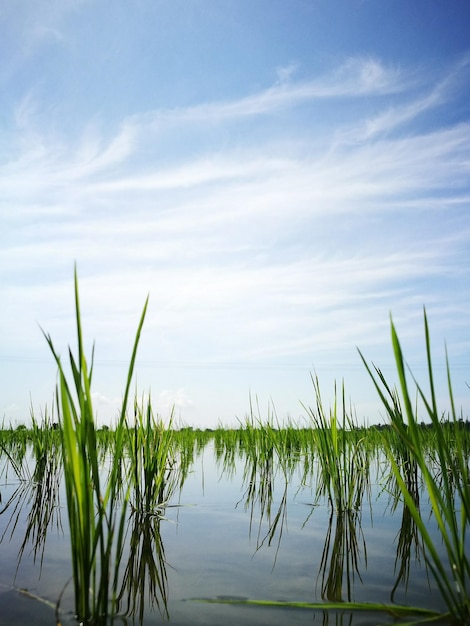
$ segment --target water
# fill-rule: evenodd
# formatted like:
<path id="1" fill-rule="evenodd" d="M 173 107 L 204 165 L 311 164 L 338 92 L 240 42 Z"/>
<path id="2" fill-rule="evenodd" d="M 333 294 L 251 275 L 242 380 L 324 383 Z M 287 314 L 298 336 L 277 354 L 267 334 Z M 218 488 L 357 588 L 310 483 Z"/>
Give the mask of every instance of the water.
<path id="1" fill-rule="evenodd" d="M 378 482 L 370 484 L 370 497 L 364 499 L 360 509 L 350 514 L 336 515 L 324 500 L 314 503 L 314 490 L 298 469 L 290 473 L 287 485 L 282 472 L 271 474 L 255 473 L 249 478 L 243 475 L 244 459 L 238 459 L 230 472 L 224 471 L 215 457 L 212 445 L 208 445 L 195 460 L 181 490 L 176 491 L 162 518 L 152 517 L 127 536 L 124 564 L 129 563 L 134 550 L 133 572 L 149 562 L 154 569 L 139 574 L 123 596 L 122 610 L 126 609 L 129 589 L 134 615 L 115 619 L 115 623 L 148 625 L 169 623 L 175 626 L 204 625 L 210 626 L 326 624 L 366 625 L 395 623 L 393 618 L 384 613 L 326 612 L 309 608 L 298 608 L 226 604 L 219 601 L 257 600 L 297 602 L 318 602 L 325 600 L 410 604 L 432 609 L 444 609 L 437 589 L 428 577 L 421 549 L 408 529 L 403 504 L 393 505 L 393 500 Z M 61 486 L 55 506 L 43 499 L 41 506 L 33 507 L 38 495 L 37 487 L 28 480 L 21 482 L 1 472 L 0 538 L 0 624 L 30 625 L 55 624 L 55 604 L 60 599 L 60 618 L 63 625 L 77 623 L 73 616 L 73 586 L 70 580 L 71 568 L 65 497 Z M 423 519 L 428 516 L 427 503 L 421 502 Z M 396 585 L 401 566 L 405 569 L 403 579 Z M 31 509 L 43 515 L 31 519 Z"/>

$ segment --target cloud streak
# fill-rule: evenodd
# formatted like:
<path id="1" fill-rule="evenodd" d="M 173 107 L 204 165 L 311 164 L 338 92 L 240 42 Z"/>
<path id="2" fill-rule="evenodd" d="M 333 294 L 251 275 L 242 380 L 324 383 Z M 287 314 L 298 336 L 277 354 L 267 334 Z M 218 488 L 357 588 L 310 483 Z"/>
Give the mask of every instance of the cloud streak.
<path id="1" fill-rule="evenodd" d="M 7 304 L 1 338 L 4 352 L 30 358 L 43 353 L 37 321 L 65 344 L 73 331 L 70 319 L 70 283 L 73 261 L 78 261 L 91 336 L 98 336 L 115 361 L 126 360 L 118 340 L 135 324 L 137 312 L 148 291 L 153 295 L 141 359 L 148 362 L 224 363 L 310 365 L 316 362 L 351 361 L 356 345 L 376 347 L 387 343 L 388 314 L 393 308 L 407 335 L 416 335 L 423 303 L 439 313 L 455 328 L 470 304 L 468 295 L 457 287 L 464 280 L 463 250 L 470 248 L 468 217 L 470 166 L 470 123 L 450 120 L 410 130 L 410 123 L 431 114 L 456 93 L 457 69 L 432 87 L 412 84 L 408 73 L 370 59 L 350 59 L 326 76 L 296 83 L 289 69 L 272 88 L 232 100 L 127 116 L 107 138 L 96 122 L 87 126 L 75 144 L 57 132 L 47 136 L 39 130 L 40 104 L 30 95 L 19 104 L 16 114 L 18 134 L 12 159 L 5 150 L 0 163 L 0 195 L 2 202 L 0 264 L 0 295 Z M 172 399 L 183 408 L 193 408 L 192 392 L 179 383 L 161 401 Z M 321 107 L 333 100 L 348 109 L 352 101 L 361 101 L 361 112 L 333 115 Z M 452 306 L 441 301 L 442 288 L 450 290 Z M 243 131 L 247 122 L 256 126 L 253 137 Z M 212 139 L 197 142 L 202 127 Z M 164 152 L 173 139 L 180 149 Z M 468 60 L 457 70 L 467 71 Z"/>

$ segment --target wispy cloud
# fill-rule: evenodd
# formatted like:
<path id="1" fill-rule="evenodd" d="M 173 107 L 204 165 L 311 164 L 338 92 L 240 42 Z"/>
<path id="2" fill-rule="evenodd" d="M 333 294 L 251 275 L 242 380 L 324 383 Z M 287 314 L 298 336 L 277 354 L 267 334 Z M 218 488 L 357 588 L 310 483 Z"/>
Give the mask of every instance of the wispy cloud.
<path id="1" fill-rule="evenodd" d="M 418 97 L 387 108 L 382 112 L 362 122 L 358 127 L 344 131 L 339 131 L 338 141 L 368 141 L 379 135 L 390 133 L 401 126 L 413 121 L 418 117 L 431 110 L 445 103 L 454 96 L 454 93 L 470 70 L 470 55 L 463 55 L 450 69 L 443 79 L 430 88 L 428 92 Z"/>
<path id="2" fill-rule="evenodd" d="M 372 95 L 383 95 L 401 92 L 405 87 L 404 77 L 398 69 L 386 67 L 378 61 L 370 58 L 351 58 L 330 73 L 318 78 L 302 82 L 296 82 L 289 80 L 292 70 L 282 72 L 283 79 L 278 81 L 272 86 L 261 92 L 232 101 L 211 102 L 189 107 L 153 111 L 144 115 L 133 116 L 130 121 L 131 125 L 158 128 L 171 124 L 208 122 L 213 123 L 254 116 L 266 115 L 284 109 L 294 107 L 305 102 L 325 99 L 356 98 Z"/>
<path id="3" fill-rule="evenodd" d="M 389 175 L 392 168 L 399 166 L 398 159 L 416 162 L 419 150 L 427 149 L 417 163 L 429 162 L 433 166 L 428 149 L 431 144 L 436 159 L 441 158 L 446 149 L 467 149 L 466 126 L 447 128 L 394 140 L 393 131 L 444 102 L 452 89 L 459 71 L 465 71 L 469 62 L 463 62 L 426 94 L 416 98 L 412 89 L 408 97 L 403 93 L 410 86 L 403 72 L 383 67 L 379 62 L 369 59 L 351 59 L 329 75 L 303 83 L 286 80 L 260 93 L 230 102 L 214 102 L 181 109 L 161 110 L 132 116 L 123 121 L 117 133 L 108 139 L 102 137 L 96 123 L 87 127 L 77 147 L 65 144 L 56 137 L 41 135 L 40 121 L 34 119 L 38 105 L 31 93 L 19 105 L 16 112 L 18 135 L 22 140 L 13 153 L 18 155 L 13 162 L 4 162 L 1 189 L 6 195 L 14 189 L 21 197 L 41 191 L 63 193 L 64 186 L 81 196 L 80 191 L 98 194 L 136 190 L 144 191 L 192 187 L 217 181 L 248 180 L 254 176 L 301 174 L 302 169 L 319 172 L 311 186 L 319 188 L 323 197 L 328 196 L 328 183 L 319 186 L 319 182 L 344 173 L 341 189 L 345 190 L 348 171 L 361 183 L 361 163 L 378 172 L 380 166 Z M 383 111 L 360 122 L 353 121 L 339 131 L 333 119 L 321 126 L 321 152 L 312 158 L 307 155 L 315 145 L 312 134 L 318 131 L 316 123 L 308 128 L 304 138 L 301 129 L 294 129 L 289 143 L 273 135 L 271 139 L 250 145 L 249 137 L 244 149 L 224 148 L 210 145 L 210 155 L 183 155 L 179 163 L 164 164 L 163 154 L 149 148 L 151 142 L 158 142 L 160 132 L 171 133 L 171 128 L 203 124 L 232 123 L 240 118 L 267 117 L 279 109 L 290 110 L 300 103 L 328 99 L 360 98 L 366 94 L 378 96 L 401 92 L 401 102 L 391 108 L 385 101 Z M 352 143 L 365 143 L 365 148 L 355 147 L 355 154 L 339 149 Z M 333 159 L 327 160 L 328 146 L 337 153 Z M 145 154 L 147 158 L 144 163 L 140 154 Z M 133 164 L 137 158 L 138 170 Z M 18 185 L 20 177 L 24 184 Z"/>
<path id="4" fill-rule="evenodd" d="M 13 3 L 3 3 L 1 9 L 1 21 L 3 45 L 5 52 L 2 57 L 3 61 L 0 67 L 0 84 L 8 82 L 40 48 L 52 44 L 65 45 L 67 41 L 62 29 L 62 23 L 68 16 L 82 6 L 86 0 L 66 0 L 56 3 L 51 3 L 39 1 L 19 0 Z"/>
<path id="5" fill-rule="evenodd" d="M 262 92 L 233 100 L 127 116 L 113 134 L 106 135 L 95 120 L 74 143 L 61 133 L 44 134 L 36 118 L 40 103 L 31 94 L 20 103 L 16 111 L 18 136 L 13 158 L 4 150 L 0 167 L 0 196 L 3 202 L 0 259 L 1 297 L 7 303 L 1 344 L 6 352 L 40 350 L 42 339 L 35 321 L 54 332 L 65 345 L 70 335 L 70 276 L 74 260 L 78 261 L 91 335 L 99 337 L 117 360 L 125 358 L 116 339 L 135 326 L 138 308 L 150 290 L 152 296 L 142 359 L 210 363 L 311 362 L 338 358 L 347 348 L 351 356 L 356 346 L 387 344 L 388 315 L 392 305 L 407 334 L 421 325 L 420 308 L 425 303 L 455 321 L 470 304 L 467 294 L 453 291 L 452 307 L 443 308 L 439 288 L 462 280 L 462 252 L 470 241 L 466 208 L 469 200 L 470 158 L 470 124 L 445 122 L 397 133 L 408 123 L 434 110 L 454 94 L 455 80 L 438 79 L 432 87 L 412 86 L 406 73 L 369 59 L 352 59 L 326 76 L 298 83 L 290 69 L 281 74 L 279 83 Z M 331 114 L 313 123 L 296 110 L 299 104 L 310 103 L 309 117 L 319 101 L 349 102 L 366 97 L 375 101 L 368 116 Z M 224 131 L 222 140 L 185 149 L 194 128 L 212 128 L 215 121 Z M 240 143 L 237 126 L 248 118 L 269 126 L 266 134 Z M 159 400 L 189 406 L 191 392 L 177 387 Z M 174 132 L 180 148 L 166 156 L 160 140 L 171 141 Z M 288 138 L 274 119 L 282 109 L 290 126 Z"/>

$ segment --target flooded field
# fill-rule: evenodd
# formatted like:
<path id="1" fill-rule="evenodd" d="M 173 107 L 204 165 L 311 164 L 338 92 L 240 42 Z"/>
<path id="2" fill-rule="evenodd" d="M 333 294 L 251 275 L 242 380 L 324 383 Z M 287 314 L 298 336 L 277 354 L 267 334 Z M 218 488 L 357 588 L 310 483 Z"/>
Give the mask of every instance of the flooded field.
<path id="1" fill-rule="evenodd" d="M 158 624 L 166 622 L 180 626 L 195 624 L 385 624 L 399 621 L 401 607 L 408 605 L 445 613 L 446 605 L 426 560 L 426 548 L 395 480 L 381 442 L 382 434 L 374 429 L 347 432 L 348 446 L 359 440 L 364 451 L 359 476 L 345 488 L 353 491 L 353 506 L 339 510 L 326 483 L 318 450 L 318 435 L 314 430 L 259 428 L 247 426 L 238 430 L 194 431 L 190 428 L 172 432 L 165 471 L 158 495 L 145 493 L 145 468 L 141 476 L 140 489 L 127 493 L 129 503 L 123 528 L 123 547 L 114 588 L 114 624 Z M 58 432 L 53 429 L 34 433 L 4 432 L 0 465 L 1 510 L 0 515 L 0 623 L 11 624 L 76 624 L 70 530 Z M 409 475 L 421 514 L 444 562 L 445 552 L 421 476 L 416 472 Z M 107 482 L 115 443 L 112 431 L 97 431 L 102 482 Z M 41 432 L 50 442 L 47 449 L 29 440 Z M 367 607 L 339 610 L 336 603 L 368 603 Z M 397 607 L 397 612 L 371 610 L 376 603 Z M 411 611 L 407 621 L 424 617 Z M 110 567 L 110 578 L 114 581 L 114 558 Z"/>

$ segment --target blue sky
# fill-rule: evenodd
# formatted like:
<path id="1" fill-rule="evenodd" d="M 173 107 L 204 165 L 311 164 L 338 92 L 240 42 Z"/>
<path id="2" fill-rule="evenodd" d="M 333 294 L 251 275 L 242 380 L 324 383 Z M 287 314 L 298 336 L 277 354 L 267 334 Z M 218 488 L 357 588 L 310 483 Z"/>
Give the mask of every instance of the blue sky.
<path id="1" fill-rule="evenodd" d="M 446 411 L 444 341 L 448 347 L 457 405 L 469 416 L 470 352 L 470 30 L 470 5 L 467 0 L 288 0 L 139 0 L 123 2 L 17 0 L 0 6 L 0 417 L 7 423 L 28 422 L 31 406 L 38 417 L 52 404 L 57 372 L 40 328 L 50 333 L 61 354 L 74 344 L 73 267 L 77 262 L 86 344 L 95 344 L 94 402 L 100 423 L 115 419 L 137 324 L 147 293 L 151 297 L 136 366 L 137 394 L 151 393 L 154 410 L 165 417 L 173 404 L 180 423 L 203 427 L 236 423 L 248 413 L 250 394 L 258 399 L 262 418 L 272 403 L 279 418 L 303 419 L 302 405 L 315 402 L 309 373 L 318 373 L 326 405 L 333 400 L 334 381 L 342 382 L 360 420 L 376 423 L 383 420 L 374 389 L 360 362 L 357 347 L 394 382 L 388 321 L 392 313 L 409 362 L 421 383 L 425 380 L 422 310 L 425 305 L 431 329 L 441 407 Z"/>

